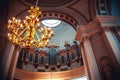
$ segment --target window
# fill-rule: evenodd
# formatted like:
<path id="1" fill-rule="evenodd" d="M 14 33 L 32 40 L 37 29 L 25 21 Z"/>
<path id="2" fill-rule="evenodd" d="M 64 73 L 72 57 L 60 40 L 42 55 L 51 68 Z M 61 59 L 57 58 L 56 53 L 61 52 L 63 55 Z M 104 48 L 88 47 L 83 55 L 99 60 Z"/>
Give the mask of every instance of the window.
<path id="1" fill-rule="evenodd" d="M 53 19 L 44 19 L 46 20 L 42 20 L 41 23 L 46 26 L 49 27 L 54 27 L 58 26 L 61 22 L 61 20 Z"/>

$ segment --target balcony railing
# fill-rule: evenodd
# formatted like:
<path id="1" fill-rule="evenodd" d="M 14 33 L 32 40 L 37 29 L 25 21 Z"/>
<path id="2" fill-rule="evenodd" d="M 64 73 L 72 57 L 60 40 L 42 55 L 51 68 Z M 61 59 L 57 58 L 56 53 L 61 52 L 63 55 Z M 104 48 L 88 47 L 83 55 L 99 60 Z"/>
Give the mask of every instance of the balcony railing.
<path id="1" fill-rule="evenodd" d="M 74 44 L 74 45 L 68 47 L 63 50 L 56 50 L 56 48 L 50 48 L 49 51 L 42 50 L 38 51 L 39 50 L 35 51 L 30 49 L 22 49 L 20 53 L 17 66 L 18 68 L 25 69 L 26 71 L 27 67 L 32 68 L 27 70 L 30 70 L 34 71 L 34 69 L 37 69 L 38 72 L 43 72 L 47 70 L 48 71 L 61 71 L 73 69 L 81 66 L 82 64 L 83 66 L 83 61 L 80 49 L 78 45 Z"/>

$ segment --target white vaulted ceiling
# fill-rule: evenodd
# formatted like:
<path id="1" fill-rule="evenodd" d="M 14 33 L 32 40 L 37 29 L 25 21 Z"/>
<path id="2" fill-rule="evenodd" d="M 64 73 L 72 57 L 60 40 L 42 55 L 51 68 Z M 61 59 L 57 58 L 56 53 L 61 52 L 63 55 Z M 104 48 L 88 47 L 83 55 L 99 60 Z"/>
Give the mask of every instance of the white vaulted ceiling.
<path id="1" fill-rule="evenodd" d="M 54 35 L 50 41 L 50 43 L 54 43 L 58 45 L 59 47 L 59 49 L 65 49 L 64 44 L 65 41 L 69 43 L 71 46 L 73 43 L 74 38 L 75 39 L 76 32 L 74 28 L 70 25 L 67 23 L 63 21 L 60 23 L 61 24 L 57 26 L 52 28 L 52 29 L 54 33 Z M 43 26 L 42 23 L 41 26 Z"/>

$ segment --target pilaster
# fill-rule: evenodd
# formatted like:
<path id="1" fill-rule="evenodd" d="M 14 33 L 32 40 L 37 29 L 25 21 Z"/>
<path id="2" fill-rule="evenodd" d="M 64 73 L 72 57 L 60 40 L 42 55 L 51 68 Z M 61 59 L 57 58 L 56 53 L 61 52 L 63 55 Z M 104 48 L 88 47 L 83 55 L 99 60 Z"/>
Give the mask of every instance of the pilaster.
<path id="1" fill-rule="evenodd" d="M 20 47 L 19 46 L 15 46 L 15 50 L 14 50 L 11 62 L 10 66 L 7 77 L 7 80 L 13 80 L 14 78 L 15 73 L 17 65 L 18 57 L 19 57 Z"/>
<path id="2" fill-rule="evenodd" d="M 107 28 L 109 29 L 104 31 L 104 32 L 110 44 L 115 55 L 120 65 L 120 50 L 118 46 L 118 45 L 119 44 L 120 44 L 119 42 L 118 44 L 116 43 L 116 42 L 110 30 L 110 28 Z"/>
<path id="3" fill-rule="evenodd" d="M 1 26 L 0 31 L 0 66 L 1 64 L 0 69 L 0 80 L 6 80 L 6 79 L 8 72 L 12 57 L 12 56 L 14 49 L 15 46 L 8 41 L 7 36 L 7 28 L 5 24 L 1 22 L 0 23 Z"/>
<path id="4" fill-rule="evenodd" d="M 88 63 L 89 68 L 91 76 L 91 80 L 101 80 L 100 74 L 98 68 L 96 60 L 94 55 L 94 51 L 93 51 L 90 39 L 90 37 L 86 35 L 86 36 L 83 37 L 83 44 L 85 51 L 86 56 Z"/>
<path id="5" fill-rule="evenodd" d="M 97 16 L 96 18 L 97 20 L 96 21 L 100 22 L 101 26 L 99 27 L 101 28 L 103 33 L 104 33 L 108 40 L 111 47 L 118 62 L 120 65 L 120 48 L 119 35 L 118 36 L 119 32 L 119 28 L 117 22 L 118 22 L 119 17 L 107 16 Z M 113 30 L 113 27 L 115 31 L 114 34 L 112 30 Z M 118 30 L 116 30 L 115 26 L 116 28 L 117 26 Z"/>
<path id="6" fill-rule="evenodd" d="M 0 80 L 6 80 L 9 69 L 11 62 L 13 53 L 15 46 L 16 45 L 14 45 L 9 42 L 7 42 L 7 47 L 6 45 L 5 52 L 4 51 L 3 56 L 1 61 L 0 72 L 0 76 L 1 74 Z"/>
<path id="7" fill-rule="evenodd" d="M 120 45 L 118 44 L 119 42 L 119 26 L 117 24 L 118 17 L 106 16 L 96 16 L 95 19 L 86 25 L 79 26 L 77 32 L 76 36 L 76 40 L 78 40 L 84 45 L 82 46 L 81 47 L 83 59 L 85 61 L 83 61 L 86 67 L 85 67 L 87 72 L 86 73 L 90 80 L 92 79 L 93 80 L 97 77 L 94 76 L 98 76 L 98 79 L 95 80 L 101 79 L 99 80 L 104 80 L 106 78 L 110 80 L 111 80 L 114 72 L 111 71 L 114 70 L 114 71 L 118 70 L 118 63 L 120 60 L 120 51 L 119 47 Z M 101 63 L 101 59 L 105 57 L 109 60 L 105 63 Z M 109 61 L 111 62 L 110 65 L 111 66 L 107 65 L 109 62 Z M 106 67 L 101 67 L 102 65 L 106 65 Z M 92 64 L 97 64 L 95 65 L 90 65 Z M 97 72 L 94 71 L 95 69 Z M 96 73 L 97 74 L 93 74 L 95 73 Z M 93 68 L 94 66 L 94 70 Z M 105 73 L 105 77 L 104 75 Z"/>

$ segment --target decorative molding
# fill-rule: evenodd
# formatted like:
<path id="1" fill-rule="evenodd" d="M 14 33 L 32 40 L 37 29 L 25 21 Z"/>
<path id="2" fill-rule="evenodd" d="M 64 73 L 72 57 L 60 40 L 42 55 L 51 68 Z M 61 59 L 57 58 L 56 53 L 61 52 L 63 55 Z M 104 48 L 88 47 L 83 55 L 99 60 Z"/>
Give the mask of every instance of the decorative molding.
<path id="1" fill-rule="evenodd" d="M 95 34 L 96 33 L 102 32 L 100 31 L 100 27 L 99 26 L 101 25 L 94 20 L 92 21 L 86 25 L 82 26 L 79 26 L 77 32 L 76 36 L 76 40 L 82 40 L 80 39 L 86 36 L 86 35 L 90 37 L 91 36 Z"/>
<path id="2" fill-rule="evenodd" d="M 102 33 L 106 31 L 111 31 L 115 30 L 116 31 L 120 31 L 120 27 L 118 26 L 103 26 L 105 27 L 100 27 L 101 34 Z"/>
<path id="3" fill-rule="evenodd" d="M 88 0 L 88 11 L 90 15 L 89 16 L 90 19 L 88 20 L 85 16 L 84 14 L 77 10 L 71 7 L 71 6 L 75 4 L 75 3 L 72 4 L 68 6 L 67 7 L 72 10 L 76 12 L 83 17 L 83 18 L 86 22 L 87 23 L 91 21 L 92 19 L 91 13 L 90 10 L 90 1 Z M 76 2 L 81 1 L 79 0 Z"/>
<path id="4" fill-rule="evenodd" d="M 64 11 L 63 13 L 62 9 L 65 8 L 66 9 L 67 7 L 68 6 L 72 4 L 74 4 L 81 0 L 73 0 L 73 1 L 69 1 L 69 3 L 65 4 L 66 5 L 58 6 L 54 8 L 54 6 L 53 7 L 49 7 L 47 8 L 48 9 L 48 11 L 46 10 L 46 6 L 40 6 L 40 5 L 37 6 L 41 7 L 42 10 L 46 10 L 46 11 L 41 11 L 46 13 L 50 13 L 53 12 L 53 15 L 54 13 L 60 13 L 61 14 L 61 13 L 65 15 L 69 15 L 71 17 L 75 19 L 68 19 L 73 21 L 75 21 L 74 25 L 77 27 L 78 25 L 80 25 L 81 23 L 84 23 L 84 21 L 82 21 L 81 22 L 75 18 L 73 17 L 74 15 L 70 15 L 71 13 L 69 12 L 68 13 Z M 22 0 L 18 0 L 19 3 L 27 7 L 31 6 L 31 5 L 36 6 L 31 3 L 30 2 L 35 2 L 35 0 L 31 1 L 29 0 L 30 2 L 27 2 L 27 0 L 23 1 Z M 27 11 L 23 11 L 18 14 L 17 16 L 21 15 L 22 14 Z M 39 1 L 39 2 L 45 2 L 45 1 Z M 70 23 L 69 24 L 74 23 L 70 21 Z M 52 1 L 52 2 L 56 2 L 57 3 L 57 1 Z M 61 8 L 61 10 L 58 11 L 58 9 L 60 9 Z M 50 18 L 55 18 L 55 17 L 50 17 Z M 65 1 L 62 1 L 62 2 L 65 2 L 66 0 Z M 50 1 L 46 2 L 49 3 Z M 53 8 L 55 9 L 53 10 Z M 41 4 L 43 4 L 41 3 Z M 57 8 L 59 8 L 57 9 Z M 49 9 L 51 9 L 49 10 Z M 81 19 L 82 17 L 80 19 Z M 60 0 L 59 0 L 60 1 Z M 61 3 L 61 2 L 60 2 Z M 58 3 L 59 4 L 59 3 Z M 31 5 L 30 4 L 31 4 Z M 78 14 L 79 15 L 79 14 Z M 49 17 L 48 17 L 49 18 Z M 65 20 L 66 21 L 66 20 Z"/>
<path id="5" fill-rule="evenodd" d="M 82 39 L 83 43 L 85 41 L 90 41 L 90 39 L 91 37 L 87 34 L 84 35 L 83 33 L 83 38 Z"/>
<path id="6" fill-rule="evenodd" d="M 92 21 L 86 25 L 86 29 L 89 35 L 91 36 L 91 35 L 96 33 L 99 32 L 99 27 L 100 25 L 93 20 L 94 21 Z"/>
<path id="7" fill-rule="evenodd" d="M 77 27 L 79 24 L 76 19 L 71 16 L 67 14 L 55 11 L 42 11 L 42 13 L 40 17 L 41 20 L 45 19 L 52 18 L 60 19 L 66 22 L 72 26 L 76 31 L 77 29 Z M 17 14 L 16 18 L 17 17 L 21 18 L 23 15 L 24 17 L 24 15 L 27 11 L 29 9 L 26 9 L 24 10 L 18 14 Z"/>
<path id="8" fill-rule="evenodd" d="M 57 7 L 65 5 L 70 3 L 74 1 L 75 0 L 54 0 L 56 1 L 52 0 L 51 1 L 49 0 L 39 0 L 38 2 L 38 6 L 45 7 Z M 25 3 L 26 2 L 31 4 L 35 4 L 36 0 L 24 0 L 26 1 L 18 0 L 21 1 L 24 5 Z"/>
<path id="9" fill-rule="evenodd" d="M 106 16 L 108 15 L 104 16 L 96 16 L 95 19 L 96 22 L 101 24 L 102 27 L 106 26 L 109 27 L 114 26 L 118 26 L 118 24 L 117 23 L 120 18 L 120 17 L 110 16 Z"/>

